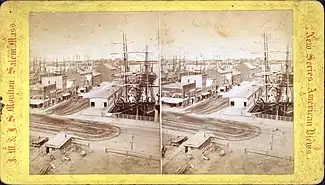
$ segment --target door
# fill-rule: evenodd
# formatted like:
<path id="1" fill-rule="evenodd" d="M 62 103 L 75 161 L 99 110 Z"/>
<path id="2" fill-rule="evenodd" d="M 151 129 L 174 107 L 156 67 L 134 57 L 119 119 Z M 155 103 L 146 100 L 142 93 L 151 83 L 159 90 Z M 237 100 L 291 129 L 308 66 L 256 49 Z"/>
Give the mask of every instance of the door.
<path id="1" fill-rule="evenodd" d="M 95 102 L 91 102 L 91 107 L 94 107 L 95 106 Z"/>
<path id="2" fill-rule="evenodd" d="M 231 106 L 234 106 L 235 105 L 234 101 L 231 101 Z"/>
<path id="3" fill-rule="evenodd" d="M 244 102 L 244 107 L 248 106 L 247 105 L 247 102 Z"/>
<path id="4" fill-rule="evenodd" d="M 104 107 L 107 107 L 107 102 L 104 102 Z"/>

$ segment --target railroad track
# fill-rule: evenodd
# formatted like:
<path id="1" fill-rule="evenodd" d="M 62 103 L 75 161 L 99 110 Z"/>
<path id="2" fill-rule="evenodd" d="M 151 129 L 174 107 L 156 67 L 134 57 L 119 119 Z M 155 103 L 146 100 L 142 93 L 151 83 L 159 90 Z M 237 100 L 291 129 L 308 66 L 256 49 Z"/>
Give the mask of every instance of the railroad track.
<path id="1" fill-rule="evenodd" d="M 215 113 L 223 109 L 224 107 L 225 109 L 228 105 L 228 101 L 223 101 L 225 102 L 219 102 L 219 103 L 209 107 L 210 108 L 204 109 L 203 110 L 204 112 L 198 114 L 210 114 Z"/>
<path id="2" fill-rule="evenodd" d="M 44 115 L 31 115 L 30 120 L 31 120 L 30 124 L 30 128 L 32 129 L 39 130 L 44 130 L 58 133 L 63 131 L 71 133 L 76 136 L 87 139 L 91 140 L 95 139 L 96 140 L 101 139 L 99 140 L 104 140 L 115 136 L 119 134 L 120 132 L 120 128 L 111 125 L 105 124 L 94 123 L 86 121 L 78 121 L 71 119 L 64 119 L 56 118 Z"/>
<path id="3" fill-rule="evenodd" d="M 172 115 L 168 116 L 164 116 L 162 123 L 163 128 L 182 131 L 198 132 L 202 130 L 209 132 L 219 139 L 233 141 L 244 140 L 256 137 L 262 132 L 259 127 L 240 122 L 210 119 L 204 119 L 192 118 L 196 121 L 184 120 L 178 116 Z M 197 121 L 200 120 L 200 122 Z"/>
<path id="4" fill-rule="evenodd" d="M 81 99 L 73 100 L 71 101 L 67 100 L 67 102 L 52 109 L 50 111 L 55 114 L 60 115 L 70 115 L 81 111 L 89 107 L 89 99 L 83 98 Z"/>
<path id="5" fill-rule="evenodd" d="M 223 98 L 219 99 L 212 99 L 208 101 L 202 102 L 202 103 L 197 105 L 197 106 L 192 107 L 189 109 L 185 111 L 188 112 L 199 114 L 209 114 L 214 113 L 226 107 L 227 107 L 228 103 L 228 99 L 226 98 Z"/>

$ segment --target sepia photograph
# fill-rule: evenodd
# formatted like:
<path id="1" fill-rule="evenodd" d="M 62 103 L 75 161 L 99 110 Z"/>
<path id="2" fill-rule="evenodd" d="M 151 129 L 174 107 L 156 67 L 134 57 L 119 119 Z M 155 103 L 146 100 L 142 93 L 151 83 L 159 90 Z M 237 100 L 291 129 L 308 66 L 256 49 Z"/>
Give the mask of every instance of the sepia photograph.
<path id="1" fill-rule="evenodd" d="M 245 3 L 234 1 L 195 1 L 191 2 L 177 1 L 64 1 L 60 2 L 8 1 L 1 4 L 0 50 L 1 54 L 0 81 L 1 165 L 1 180 L 6 184 L 126 184 L 281 184 L 317 184 L 323 180 L 324 139 L 324 62 L 324 10 L 317 1 L 257 1 Z"/>
<path id="2" fill-rule="evenodd" d="M 30 162 L 29 169 L 31 175 L 82 174 L 160 174 L 161 170 L 160 109 L 160 98 L 159 31 L 159 19 L 157 12 L 87 12 L 65 13 L 47 12 L 31 12 L 29 17 L 30 25 L 30 104 L 30 147 L 29 156 Z"/>
<path id="3" fill-rule="evenodd" d="M 293 174 L 294 170 L 293 89 L 293 18 L 292 11 L 280 10 L 278 11 L 185 11 L 160 13 L 161 47 L 161 92 L 162 114 L 162 174 L 257 174 L 274 175 Z"/>
<path id="4" fill-rule="evenodd" d="M 30 13 L 30 174 L 239 174 L 292 174 L 294 169 L 293 130 L 293 65 L 292 61 L 293 31 L 291 11 L 245 11 L 183 12 L 144 12 Z"/>

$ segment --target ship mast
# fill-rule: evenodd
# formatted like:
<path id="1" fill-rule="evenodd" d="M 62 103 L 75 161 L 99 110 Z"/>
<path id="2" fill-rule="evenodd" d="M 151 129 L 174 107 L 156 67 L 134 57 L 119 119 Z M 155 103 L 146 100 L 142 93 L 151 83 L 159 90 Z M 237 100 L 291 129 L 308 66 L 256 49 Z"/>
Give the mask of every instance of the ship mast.
<path id="1" fill-rule="evenodd" d="M 265 33 L 264 36 L 264 58 L 265 70 L 264 68 L 265 74 L 264 73 L 265 81 L 265 99 L 267 103 L 268 101 L 268 83 L 267 76 L 266 72 L 268 72 L 268 48 L 267 37 Z"/>

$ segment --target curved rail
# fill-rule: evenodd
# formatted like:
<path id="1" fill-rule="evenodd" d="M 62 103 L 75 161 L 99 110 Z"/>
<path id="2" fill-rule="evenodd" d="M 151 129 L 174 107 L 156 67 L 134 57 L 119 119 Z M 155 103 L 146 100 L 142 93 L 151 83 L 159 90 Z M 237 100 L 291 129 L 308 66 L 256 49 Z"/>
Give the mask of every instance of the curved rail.
<path id="1" fill-rule="evenodd" d="M 175 113 L 167 116 L 163 116 L 163 123 L 162 121 L 163 126 L 171 127 L 178 128 L 185 131 L 188 130 L 193 132 L 197 132 L 201 130 L 207 130 L 212 134 L 219 139 L 233 141 L 243 140 L 250 139 L 256 137 L 261 134 L 261 130 L 259 127 L 245 123 L 234 121 L 230 121 L 211 119 L 194 118 L 194 117 L 183 114 L 175 114 Z"/>

